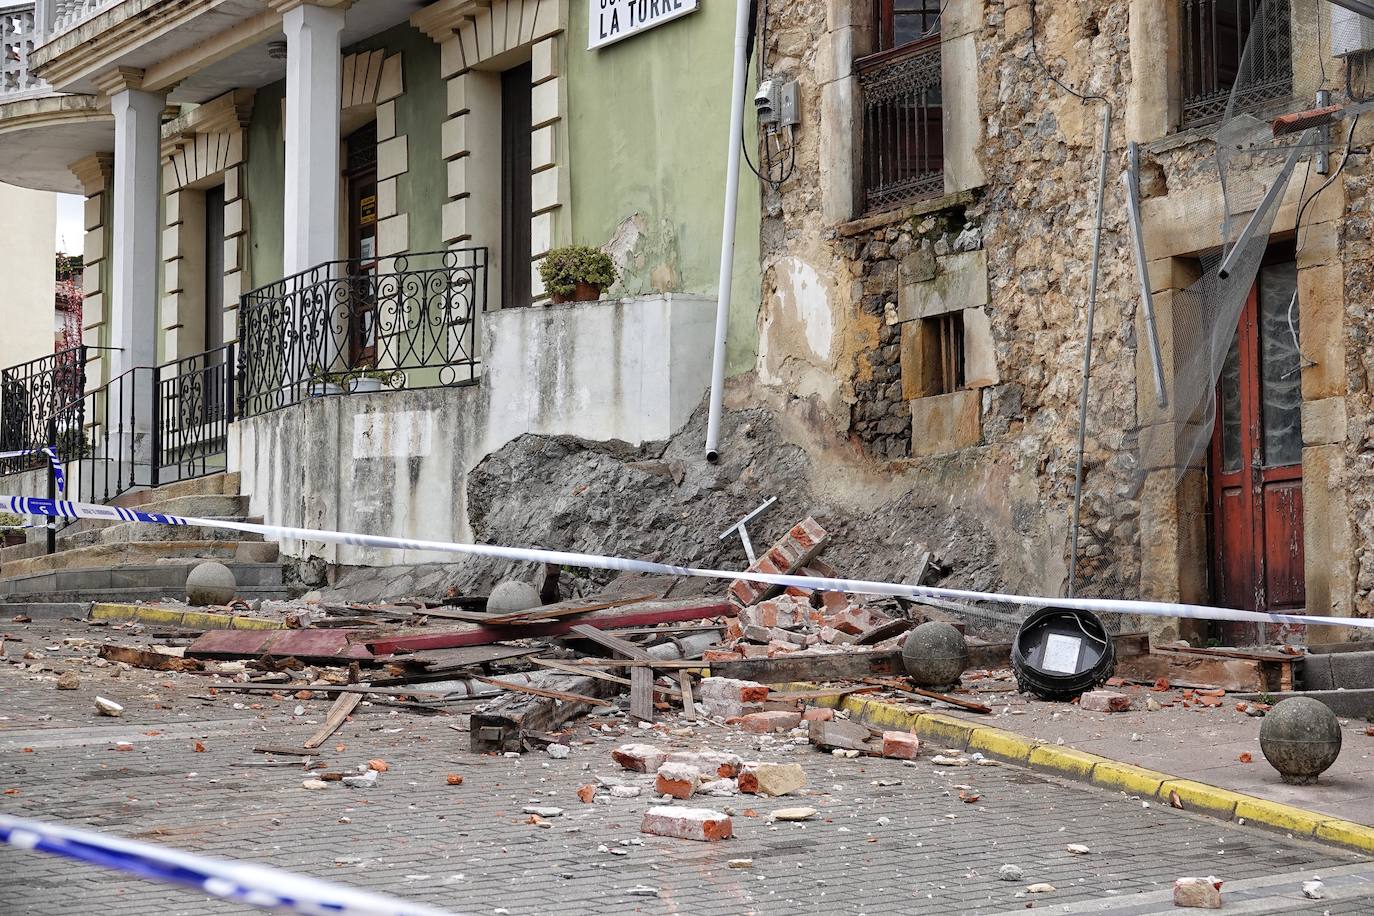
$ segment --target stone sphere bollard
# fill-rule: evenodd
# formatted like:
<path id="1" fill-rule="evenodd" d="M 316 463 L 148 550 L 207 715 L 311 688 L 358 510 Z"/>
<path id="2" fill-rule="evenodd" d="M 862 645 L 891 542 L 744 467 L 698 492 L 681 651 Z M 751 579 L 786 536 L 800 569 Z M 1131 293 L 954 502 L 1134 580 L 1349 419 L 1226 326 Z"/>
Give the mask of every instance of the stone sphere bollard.
<path id="1" fill-rule="evenodd" d="M 1334 764 L 1340 751 L 1342 739 L 1338 718 L 1331 709 L 1319 701 L 1305 697 L 1293 697 L 1280 701 L 1263 718 L 1260 730 L 1260 746 L 1265 757 L 1286 783 L 1301 785 L 1316 783 L 1318 775 Z"/>
<path id="2" fill-rule="evenodd" d="M 930 688 L 945 687 L 957 683 L 968 665 L 969 655 L 964 636 L 953 626 L 945 622 L 929 621 L 911 629 L 903 645 L 903 663 L 908 676 L 919 686 Z"/>
<path id="3" fill-rule="evenodd" d="M 198 564 L 191 570 L 186 581 L 186 590 L 188 603 L 201 606 L 226 604 L 234 598 L 236 593 L 236 583 L 234 573 L 224 564 L 214 561 L 206 561 Z"/>
<path id="4" fill-rule="evenodd" d="M 517 580 L 506 580 L 497 584 L 489 595 L 486 607 L 487 611 L 495 614 L 514 613 L 531 609 L 543 605 L 537 590 L 528 583 Z"/>

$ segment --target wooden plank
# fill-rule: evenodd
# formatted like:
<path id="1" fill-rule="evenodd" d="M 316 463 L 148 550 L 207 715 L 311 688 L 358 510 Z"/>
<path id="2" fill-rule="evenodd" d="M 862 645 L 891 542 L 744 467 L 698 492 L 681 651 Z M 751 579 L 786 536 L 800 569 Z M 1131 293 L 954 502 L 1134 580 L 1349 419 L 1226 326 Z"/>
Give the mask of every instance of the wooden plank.
<path id="1" fill-rule="evenodd" d="M 300 756 L 305 757 L 316 756 L 320 756 L 321 752 L 314 749 L 281 747 L 277 746 L 255 746 L 252 750 L 256 753 L 287 756 Z"/>
<path id="2" fill-rule="evenodd" d="M 652 668 L 644 667 L 631 668 L 631 690 L 629 714 L 631 718 L 639 721 L 652 722 L 654 713 L 653 698 L 654 673 Z"/>
<path id="3" fill-rule="evenodd" d="M 626 610 L 619 609 L 606 613 L 598 613 L 577 622 L 562 620 L 516 626 L 484 626 L 452 631 L 403 634 L 378 638 L 366 644 L 377 655 L 388 655 L 400 649 L 417 651 L 475 645 L 485 645 L 506 640 L 559 635 L 569 632 L 575 625 L 587 625 L 603 629 L 699 620 L 716 617 L 737 615 L 737 610 L 730 602 L 717 599 L 686 599 L 678 601 L 660 601 L 644 603 Z"/>
<path id="4" fill-rule="evenodd" d="M 709 664 L 711 675 L 768 683 L 784 683 L 798 681 L 860 680 L 866 676 L 904 674 L 900 650 L 871 650 L 860 652 L 780 655 L 776 657 L 715 662 Z"/>
<path id="5" fill-rule="evenodd" d="M 1170 646 L 1168 651 L 1222 658 L 1230 658 L 1266 662 L 1292 662 L 1303 657 L 1300 655 L 1293 655 L 1276 651 L 1260 651 L 1225 648 Z"/>
<path id="6" fill-rule="evenodd" d="M 697 717 L 695 709 L 690 674 L 685 670 L 679 670 L 678 679 L 684 714 L 691 721 L 696 721 Z"/>
<path id="7" fill-rule="evenodd" d="M 1116 674 L 1124 678 L 1135 678 L 1150 681 L 1162 679 L 1182 687 L 1184 679 L 1192 683 L 1206 683 L 1232 691 L 1257 692 L 1278 690 L 1282 680 L 1282 668 L 1291 669 L 1291 664 L 1223 657 L 1217 657 L 1167 650 L 1159 650 L 1149 655 L 1118 660 Z"/>
<path id="8" fill-rule="evenodd" d="M 529 659 L 534 664 L 567 673 L 596 678 L 600 680 L 625 686 L 632 686 L 632 681 L 626 678 L 615 676 L 591 667 L 581 666 L 557 660 L 539 658 Z M 678 690 L 659 686 L 655 686 L 655 692 L 664 695 L 669 698 L 676 699 L 681 698 Z M 684 669 L 681 674 L 688 674 Z"/>
<path id="9" fill-rule="evenodd" d="M 577 624 L 570 629 L 572 633 L 596 643 L 617 653 L 627 658 L 642 660 L 649 660 L 653 658 L 641 647 L 594 627 L 584 624 Z"/>
<path id="10" fill-rule="evenodd" d="M 162 671 L 189 671 L 202 669 L 201 663 L 195 660 L 131 647 L 104 644 L 99 647 L 99 657 L 107 660 L 124 663 L 139 668 Z"/>
<path id="11" fill-rule="evenodd" d="M 902 618 L 896 618 L 878 625 L 860 634 L 854 641 L 854 645 L 862 646 L 875 644 L 912 629 L 915 624 L 913 621 Z"/>
<path id="12" fill-rule="evenodd" d="M 303 743 L 304 748 L 317 748 L 337 730 L 362 700 L 364 694 L 358 693 L 341 693 L 336 698 L 328 713 L 325 721 L 315 733 Z"/>
<path id="13" fill-rule="evenodd" d="M 473 713 L 470 722 L 470 750 L 479 753 L 522 750 L 525 734 L 553 732 L 564 722 L 589 710 L 589 702 L 558 702 L 552 699 L 520 693 L 509 693 L 487 703 L 482 711 Z M 613 695 L 621 688 L 587 675 L 563 675 L 550 672 L 539 672 L 540 684 L 563 696 L 583 695 L 596 705 L 604 705 L 604 701 L 595 698 Z"/>
<path id="14" fill-rule="evenodd" d="M 647 659 L 624 659 L 588 658 L 567 661 L 570 665 L 600 668 L 627 668 L 648 667 L 669 670 L 685 669 L 689 670 L 706 669 L 712 667 L 711 663 L 700 660 L 664 659 L 651 658 Z"/>
<path id="15" fill-rule="evenodd" d="M 869 677 L 864 679 L 865 683 L 876 685 L 892 691 L 920 698 L 942 702 L 963 709 L 982 714 L 988 714 L 992 713 L 992 708 L 987 705 L 953 696 L 912 686 L 895 684 L 886 679 Z"/>
<path id="16" fill-rule="evenodd" d="M 566 702 L 585 703 L 598 706 L 612 706 L 615 704 L 599 698 L 572 693 L 535 687 L 530 685 L 501 680 L 477 675 L 473 675 L 471 679 L 507 690 Z"/>
<path id="17" fill-rule="evenodd" d="M 523 611 L 489 617 L 485 622 L 487 625 L 525 624 L 605 610 L 654 600 L 658 596 L 651 594 L 645 595 L 593 602 L 583 599 L 542 606 Z"/>

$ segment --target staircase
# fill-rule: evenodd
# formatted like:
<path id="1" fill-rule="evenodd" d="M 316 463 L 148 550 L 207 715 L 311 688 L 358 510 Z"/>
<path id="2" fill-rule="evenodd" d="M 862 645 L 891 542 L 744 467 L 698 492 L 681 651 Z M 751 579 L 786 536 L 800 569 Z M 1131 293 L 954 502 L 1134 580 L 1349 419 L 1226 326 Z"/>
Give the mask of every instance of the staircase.
<path id="1" fill-rule="evenodd" d="M 47 556 L 42 529 L 32 529 L 33 541 L 0 550 L 0 613 L 50 617 L 76 612 L 76 603 L 149 601 L 164 598 L 184 600 L 186 579 L 193 566 L 209 558 L 223 563 L 234 572 L 240 599 L 288 597 L 277 547 L 256 535 L 219 529 L 82 519 L 57 533 L 56 552 Z M 111 501 L 114 505 L 151 512 L 246 521 L 261 521 L 248 515 L 248 498 L 239 494 L 239 474 L 220 473 L 154 488 L 127 492 Z M 73 605 L 57 614 L 58 605 Z"/>

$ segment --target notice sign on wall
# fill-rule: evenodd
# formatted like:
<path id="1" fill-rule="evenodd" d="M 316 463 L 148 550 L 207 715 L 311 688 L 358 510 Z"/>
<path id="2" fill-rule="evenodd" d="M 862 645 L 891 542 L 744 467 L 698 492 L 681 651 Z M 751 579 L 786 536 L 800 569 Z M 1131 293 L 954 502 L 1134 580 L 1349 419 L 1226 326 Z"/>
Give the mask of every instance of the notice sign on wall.
<path id="1" fill-rule="evenodd" d="M 609 45 L 697 10 L 699 0 L 589 0 L 589 50 Z"/>

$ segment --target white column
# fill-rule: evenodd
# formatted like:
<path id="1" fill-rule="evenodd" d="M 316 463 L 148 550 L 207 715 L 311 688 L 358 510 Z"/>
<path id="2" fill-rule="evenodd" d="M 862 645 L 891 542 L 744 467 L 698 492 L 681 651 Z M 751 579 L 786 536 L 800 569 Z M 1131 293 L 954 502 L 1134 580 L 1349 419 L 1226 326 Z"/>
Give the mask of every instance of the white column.
<path id="1" fill-rule="evenodd" d="M 159 215 L 160 127 L 165 95 L 126 87 L 111 94 L 111 107 L 115 123 L 112 208 L 112 245 L 110 271 L 110 317 L 112 346 L 119 350 L 112 354 L 112 376 L 137 366 L 152 366 L 157 364 L 157 320 L 160 267 L 158 259 Z"/>
<path id="2" fill-rule="evenodd" d="M 341 32 L 344 22 L 344 9 L 302 4 L 283 12 L 283 27 L 287 40 L 287 57 L 284 204 L 284 274 L 289 275 L 338 257 L 340 176 Z"/>

